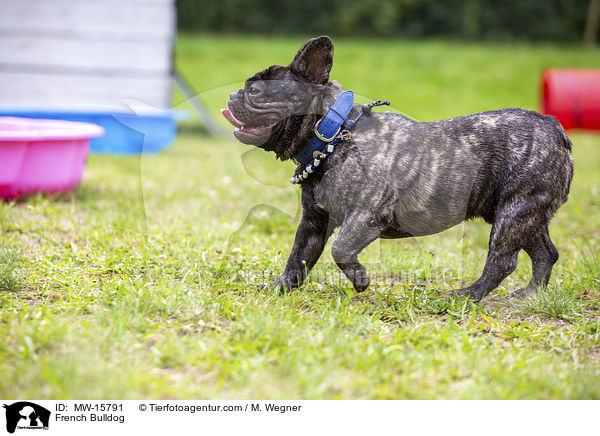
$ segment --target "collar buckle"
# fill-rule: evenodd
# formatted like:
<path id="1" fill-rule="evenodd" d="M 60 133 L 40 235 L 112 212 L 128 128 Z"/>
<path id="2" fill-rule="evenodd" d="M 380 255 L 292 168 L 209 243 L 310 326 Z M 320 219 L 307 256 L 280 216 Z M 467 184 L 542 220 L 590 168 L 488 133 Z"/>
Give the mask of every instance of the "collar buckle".
<path id="1" fill-rule="evenodd" d="M 319 133 L 318 129 L 320 125 L 323 120 L 323 118 L 317 122 L 314 129 L 314 134 L 316 135 L 318 139 L 324 142 L 329 143 L 333 141 L 341 131 L 342 127 L 340 124 L 340 126 L 336 132 L 329 138 L 324 137 L 323 135 Z"/>

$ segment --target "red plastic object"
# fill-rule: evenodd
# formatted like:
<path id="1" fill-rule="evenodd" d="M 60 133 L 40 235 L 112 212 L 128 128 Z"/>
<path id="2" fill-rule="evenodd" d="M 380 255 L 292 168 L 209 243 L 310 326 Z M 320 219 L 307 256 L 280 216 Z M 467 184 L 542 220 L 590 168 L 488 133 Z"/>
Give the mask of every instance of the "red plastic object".
<path id="1" fill-rule="evenodd" d="M 542 111 L 557 118 L 566 130 L 576 128 L 594 130 L 600 130 L 600 70 L 586 69 L 560 69 L 552 68 L 543 72 L 541 80 L 542 90 Z"/>

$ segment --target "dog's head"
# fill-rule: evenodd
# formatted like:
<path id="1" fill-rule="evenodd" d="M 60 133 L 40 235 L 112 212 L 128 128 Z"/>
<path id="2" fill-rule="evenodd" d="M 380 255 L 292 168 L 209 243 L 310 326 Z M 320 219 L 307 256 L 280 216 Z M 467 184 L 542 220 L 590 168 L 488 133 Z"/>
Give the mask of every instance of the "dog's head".
<path id="1" fill-rule="evenodd" d="M 315 124 L 341 91 L 339 84 L 329 80 L 333 59 L 333 43 L 329 37 L 323 36 L 308 40 L 301 48 L 288 66 L 275 65 L 257 73 L 246 80 L 244 88 L 232 93 L 225 109 L 221 111 L 227 120 L 235 127 L 234 135 L 240 142 L 260 147 L 268 151 L 274 151 L 279 158 L 287 159 L 297 153 L 312 133 Z"/>

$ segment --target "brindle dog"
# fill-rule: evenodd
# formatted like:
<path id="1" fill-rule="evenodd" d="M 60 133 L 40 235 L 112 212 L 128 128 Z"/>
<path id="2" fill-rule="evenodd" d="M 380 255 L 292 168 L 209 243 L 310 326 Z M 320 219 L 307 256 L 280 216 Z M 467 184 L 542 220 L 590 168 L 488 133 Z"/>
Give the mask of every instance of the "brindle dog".
<path id="1" fill-rule="evenodd" d="M 516 268 L 518 251 L 525 250 L 532 260 L 532 277 L 528 286 L 520 290 L 520 294 L 527 294 L 547 285 L 559 253 L 549 237 L 548 224 L 557 209 L 566 201 L 573 174 L 571 142 L 555 118 L 524 109 L 512 108 L 479 113 L 433 122 L 419 122 L 393 112 L 372 113 L 361 118 L 353 129 L 351 138 L 339 143 L 334 153 L 306 180 L 301 183 L 303 214 L 285 270 L 276 283 L 282 290 L 301 286 L 307 274 L 317 261 L 334 229 L 341 227 L 332 247 L 333 259 L 359 292 L 367 288 L 370 281 L 365 268 L 357 259 L 361 250 L 378 238 L 400 238 L 437 233 L 468 219 L 480 217 L 492 225 L 487 258 L 482 276 L 468 287 L 453 292 L 480 301 Z M 323 36 L 306 41 L 289 66 L 275 65 L 257 73 L 246 81 L 244 88 L 232 93 L 223 114 L 236 128 L 234 134 L 239 141 L 273 151 L 280 160 L 290 159 L 304 147 L 313 135 L 315 125 L 343 90 L 337 82 L 329 79 L 333 58 L 333 44 L 329 37 Z M 349 117 L 354 118 L 361 110 L 361 105 L 355 105 Z"/>

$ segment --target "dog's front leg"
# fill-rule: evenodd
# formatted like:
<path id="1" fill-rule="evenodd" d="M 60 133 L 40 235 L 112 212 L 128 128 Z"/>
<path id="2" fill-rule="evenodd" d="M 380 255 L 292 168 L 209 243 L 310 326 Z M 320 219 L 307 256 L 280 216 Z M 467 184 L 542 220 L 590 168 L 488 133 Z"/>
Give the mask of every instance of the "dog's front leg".
<path id="1" fill-rule="evenodd" d="M 368 245 L 375 240 L 380 237 L 381 232 L 379 227 L 372 226 L 369 222 L 370 216 L 365 213 L 346 217 L 332 247 L 332 255 L 334 260 L 338 266 L 352 283 L 356 290 L 359 292 L 366 290 L 370 283 L 370 280 L 365 267 L 358 260 L 358 254 Z"/>
<path id="2" fill-rule="evenodd" d="M 305 209 L 301 221 L 297 230 L 292 250 L 288 259 L 284 272 L 274 284 L 282 291 L 287 290 L 301 286 L 309 272 L 318 260 L 330 235 L 331 235 L 333 226 L 329 226 L 329 217 L 327 213 L 321 211 L 317 212 Z"/>

